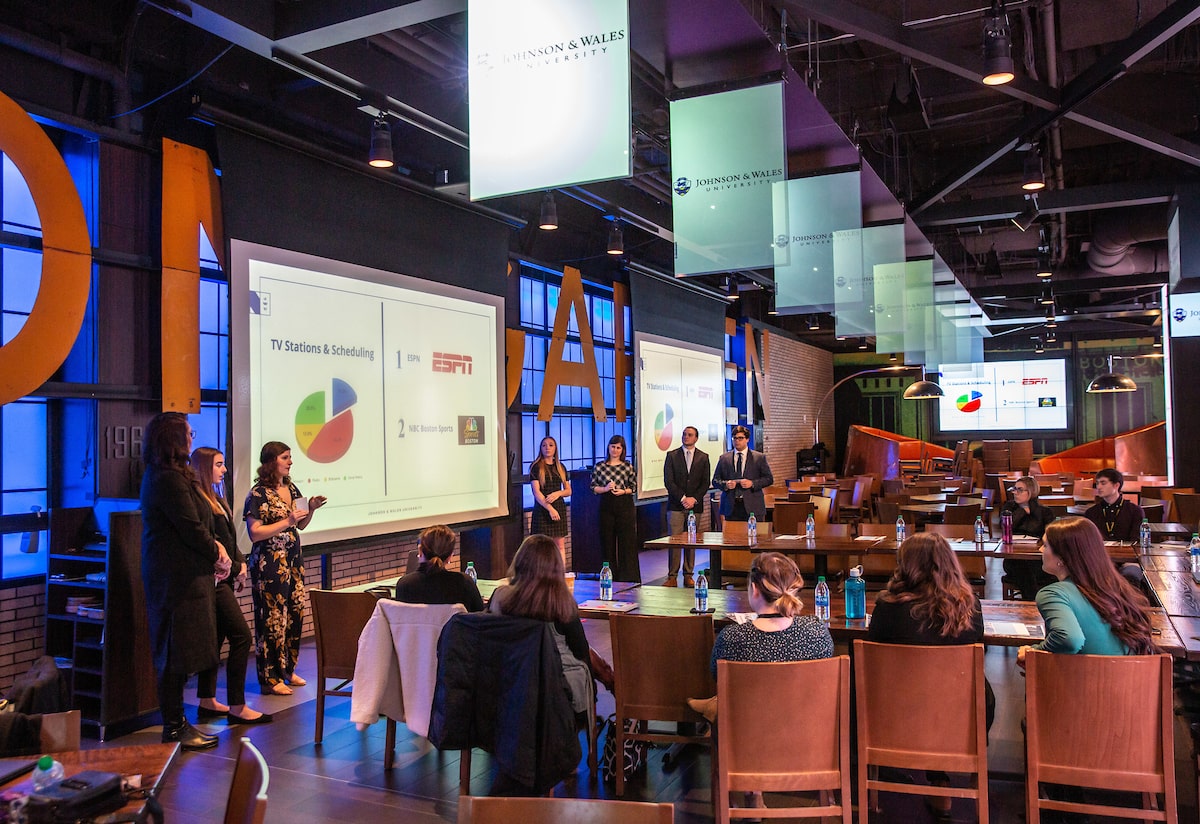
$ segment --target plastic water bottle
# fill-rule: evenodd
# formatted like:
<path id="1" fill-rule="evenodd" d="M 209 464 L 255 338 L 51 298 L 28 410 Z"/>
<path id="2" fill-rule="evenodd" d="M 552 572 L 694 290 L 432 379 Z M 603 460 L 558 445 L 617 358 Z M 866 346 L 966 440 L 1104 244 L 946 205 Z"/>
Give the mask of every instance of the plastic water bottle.
<path id="1" fill-rule="evenodd" d="M 477 583 L 478 579 L 478 575 L 473 562 L 469 561 L 464 573 L 466 577 L 470 578 L 472 581 Z"/>
<path id="2" fill-rule="evenodd" d="M 50 755 L 44 755 L 37 761 L 37 765 L 32 773 L 31 780 L 35 790 L 40 791 L 64 777 L 64 766 Z"/>
<path id="3" fill-rule="evenodd" d="M 815 614 L 818 619 L 824 622 L 830 622 L 830 591 L 824 576 L 819 576 L 815 589 Z"/>
<path id="4" fill-rule="evenodd" d="M 604 562 L 599 575 L 600 599 L 603 601 L 609 601 L 613 600 L 613 575 L 610 567 L 609 562 Z"/>
<path id="5" fill-rule="evenodd" d="M 906 533 L 907 531 L 905 522 L 902 516 L 896 520 L 896 541 L 899 543 L 903 542 L 906 538 Z"/>
<path id="6" fill-rule="evenodd" d="M 815 519 L 813 515 L 809 514 L 806 519 L 805 526 L 805 535 L 807 540 L 811 541 L 815 539 Z"/>
<path id="7" fill-rule="evenodd" d="M 703 570 L 696 576 L 695 583 L 695 612 L 700 613 L 706 613 L 708 609 L 707 605 L 709 590 L 707 574 L 707 570 Z"/>
<path id="8" fill-rule="evenodd" d="M 1139 534 L 1139 539 L 1140 547 L 1147 550 L 1151 547 L 1152 539 L 1152 532 L 1148 518 L 1144 518 L 1141 524 Z"/>
<path id="9" fill-rule="evenodd" d="M 689 542 L 695 542 L 697 538 L 697 520 L 694 512 L 689 512 L 687 519 L 687 533 Z"/>
<path id="10" fill-rule="evenodd" d="M 1200 533 L 1194 533 L 1191 542 L 1189 551 L 1190 557 L 1190 566 L 1194 579 L 1200 572 Z"/>
<path id="11" fill-rule="evenodd" d="M 747 522 L 747 531 L 748 539 L 753 542 L 757 539 L 757 519 L 754 513 L 750 513 Z"/>
<path id="12" fill-rule="evenodd" d="M 865 582 L 862 577 L 862 566 L 854 566 L 849 571 L 849 576 L 844 584 L 846 609 L 846 618 L 851 619 L 861 619 L 866 617 Z"/>
<path id="13" fill-rule="evenodd" d="M 977 545 L 984 545 L 986 534 L 986 528 L 981 515 L 976 517 L 974 525 L 974 540 Z"/>

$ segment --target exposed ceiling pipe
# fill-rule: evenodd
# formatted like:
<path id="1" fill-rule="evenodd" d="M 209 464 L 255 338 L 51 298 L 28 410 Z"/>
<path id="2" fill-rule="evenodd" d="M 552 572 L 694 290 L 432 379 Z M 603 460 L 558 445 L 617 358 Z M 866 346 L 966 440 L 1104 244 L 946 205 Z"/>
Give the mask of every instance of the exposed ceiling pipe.
<path id="1" fill-rule="evenodd" d="M 1038 8 L 1047 75 L 1046 82 L 1053 89 L 1060 89 L 1060 79 L 1057 63 L 1056 30 L 1054 12 L 1054 0 L 1040 0 Z M 1065 190 L 1065 181 L 1061 134 L 1061 120 L 1055 120 L 1048 129 L 1048 133 L 1052 172 L 1056 189 L 1060 191 Z M 1059 242 L 1051 244 L 1052 264 L 1060 264 L 1065 257 L 1067 249 L 1067 220 L 1065 215 L 1054 219 Z"/>
<path id="2" fill-rule="evenodd" d="M 1166 241 L 1170 210 L 1162 205 L 1136 208 L 1100 214 L 1095 221 L 1091 243 L 1088 253 L 1088 265 L 1096 272 L 1111 275 L 1129 275 L 1166 270 Z M 1158 241 L 1151 246 L 1143 245 Z"/>

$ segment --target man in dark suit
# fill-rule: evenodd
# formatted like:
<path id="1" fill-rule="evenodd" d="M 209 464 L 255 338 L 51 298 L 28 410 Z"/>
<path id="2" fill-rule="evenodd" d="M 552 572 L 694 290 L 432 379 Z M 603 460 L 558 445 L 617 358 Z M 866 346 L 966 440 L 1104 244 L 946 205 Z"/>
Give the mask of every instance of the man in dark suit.
<path id="1" fill-rule="evenodd" d="M 767 516 L 763 489 L 772 485 L 774 480 L 765 455 L 749 448 L 749 430 L 741 425 L 733 427 L 734 450 L 720 455 L 711 485 L 722 490 L 720 513 L 726 520 L 746 521 L 752 512 L 760 522 Z"/>
<path id="2" fill-rule="evenodd" d="M 694 513 L 698 521 L 703 513 L 704 497 L 710 486 L 711 469 L 708 454 L 696 448 L 699 433 L 695 426 L 687 426 L 682 430 L 682 447 L 668 452 L 664 466 L 664 480 L 668 495 L 668 518 L 670 534 L 674 535 L 685 531 L 688 513 Z M 673 546 L 668 549 L 668 573 L 664 586 L 676 587 L 681 555 L 680 547 Z M 694 587 L 695 548 L 689 547 L 683 550 L 683 564 L 684 586 Z M 698 524 L 697 531 L 704 531 Z"/>

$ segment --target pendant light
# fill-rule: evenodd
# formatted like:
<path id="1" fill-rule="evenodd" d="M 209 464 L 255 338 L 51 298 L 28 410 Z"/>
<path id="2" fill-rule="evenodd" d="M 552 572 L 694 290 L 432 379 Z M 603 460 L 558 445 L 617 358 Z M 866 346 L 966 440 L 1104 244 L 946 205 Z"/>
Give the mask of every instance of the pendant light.
<path id="1" fill-rule="evenodd" d="M 1113 355 L 1108 355 L 1108 372 L 1099 375 L 1090 382 L 1086 390 L 1089 394 L 1131 392 L 1138 390 L 1137 384 L 1130 377 L 1113 372 Z"/>

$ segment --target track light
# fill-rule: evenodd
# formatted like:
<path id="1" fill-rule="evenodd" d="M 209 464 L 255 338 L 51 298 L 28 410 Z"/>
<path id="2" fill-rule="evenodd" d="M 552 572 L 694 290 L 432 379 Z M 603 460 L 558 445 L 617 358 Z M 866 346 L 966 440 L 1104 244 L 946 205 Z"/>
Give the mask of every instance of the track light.
<path id="1" fill-rule="evenodd" d="M 993 0 L 990 10 L 984 16 L 983 39 L 984 63 L 984 74 L 981 81 L 986 85 L 1002 85 L 1010 82 L 1015 78 L 1012 56 L 1009 24 L 1003 0 Z"/>
<path id="2" fill-rule="evenodd" d="M 1034 339 L 1036 340 L 1035 349 L 1035 354 L 1044 354 L 1045 350 L 1041 337 Z"/>
<path id="3" fill-rule="evenodd" d="M 1044 189 L 1046 184 L 1044 175 L 1043 162 L 1039 149 L 1035 148 L 1029 149 L 1023 162 L 1023 166 L 1021 186 L 1023 190 L 1032 192 Z"/>
<path id="4" fill-rule="evenodd" d="M 1037 267 L 1035 273 L 1036 277 L 1042 279 L 1050 278 L 1053 274 L 1049 251 L 1039 251 Z"/>
<path id="5" fill-rule="evenodd" d="M 1155 349 L 1161 350 L 1163 346 L 1161 337 L 1156 337 L 1153 342 L 1152 347 Z"/>
<path id="6" fill-rule="evenodd" d="M 1051 286 L 1048 283 L 1041 291 L 1038 301 L 1042 306 L 1054 306 L 1054 297 Z"/>
<path id="7" fill-rule="evenodd" d="M 1056 318 L 1054 306 L 1049 306 L 1046 310 L 1045 324 L 1044 324 L 1047 329 L 1053 329 L 1058 326 Z"/>
<path id="8" fill-rule="evenodd" d="M 889 356 L 889 362 L 894 363 L 898 362 L 898 353 L 892 352 Z"/>
<path id="9" fill-rule="evenodd" d="M 778 312 L 776 304 L 776 296 L 774 292 L 770 292 L 768 295 L 768 303 L 767 314 L 770 316 L 774 316 L 778 315 Z"/>
<path id="10" fill-rule="evenodd" d="M 1048 330 L 1045 336 L 1045 342 L 1048 344 L 1053 344 L 1057 342 L 1056 332 L 1052 330 Z"/>
<path id="11" fill-rule="evenodd" d="M 623 233 L 618 222 L 614 220 L 608 236 L 607 249 L 607 254 L 615 256 L 624 255 Z"/>
<path id="12" fill-rule="evenodd" d="M 740 298 L 739 285 L 737 279 L 727 274 L 724 279 L 724 287 L 726 294 L 726 299 L 731 302 L 738 300 Z"/>
<path id="13" fill-rule="evenodd" d="M 369 157 L 369 165 L 378 168 L 390 168 L 394 166 L 391 128 L 386 118 L 381 116 L 374 119 L 371 129 L 371 135 Z"/>
<path id="14" fill-rule="evenodd" d="M 553 192 L 546 192 L 543 196 L 541 204 L 540 213 L 539 228 L 543 230 L 551 231 L 558 229 L 558 220 L 556 204 L 554 197 Z"/>
<path id="15" fill-rule="evenodd" d="M 1034 223 L 1037 219 L 1040 213 L 1036 195 L 1031 194 L 1026 196 L 1026 205 L 1023 211 L 1012 219 L 1013 224 L 1022 232 L 1027 231 Z"/>
<path id="16" fill-rule="evenodd" d="M 807 324 L 808 331 L 818 331 L 821 329 L 819 317 L 815 314 L 808 315 Z"/>
<path id="17" fill-rule="evenodd" d="M 858 350 L 868 350 L 868 343 L 866 337 L 860 337 L 858 340 Z"/>

